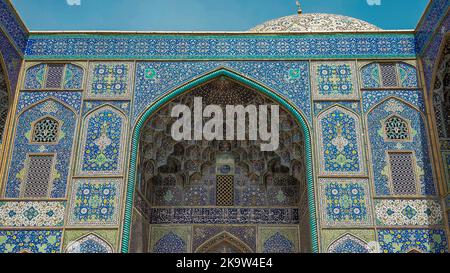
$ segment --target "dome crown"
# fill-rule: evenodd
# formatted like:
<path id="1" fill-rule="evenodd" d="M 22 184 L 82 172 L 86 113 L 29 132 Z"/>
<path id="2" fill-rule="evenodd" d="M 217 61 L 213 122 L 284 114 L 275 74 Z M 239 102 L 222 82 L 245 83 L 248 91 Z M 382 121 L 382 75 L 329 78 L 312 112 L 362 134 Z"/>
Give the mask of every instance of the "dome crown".
<path id="1" fill-rule="evenodd" d="M 252 32 L 307 32 L 355 32 L 376 31 L 380 31 L 381 29 L 367 22 L 354 18 L 340 15 L 319 13 L 301 13 L 294 15 L 288 16 L 268 21 L 255 27 L 250 30 Z"/>

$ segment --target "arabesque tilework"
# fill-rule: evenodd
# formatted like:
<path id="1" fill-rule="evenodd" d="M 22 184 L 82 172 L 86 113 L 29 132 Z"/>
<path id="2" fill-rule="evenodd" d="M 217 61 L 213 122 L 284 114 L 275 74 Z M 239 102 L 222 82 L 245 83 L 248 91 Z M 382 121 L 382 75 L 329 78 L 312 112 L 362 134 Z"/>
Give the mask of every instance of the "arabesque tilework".
<path id="1" fill-rule="evenodd" d="M 343 100 L 358 99 L 359 95 L 359 91 L 355 66 L 355 62 L 343 62 L 336 61 L 332 62 L 312 62 L 312 71 L 313 75 L 312 88 L 313 95 L 315 99 Z"/>
<path id="2" fill-rule="evenodd" d="M 372 169 L 376 196 L 381 196 L 392 195 L 392 184 L 391 169 L 389 164 L 387 151 L 412 151 L 414 160 L 414 175 L 418 185 L 417 190 L 417 195 L 435 195 L 436 191 L 431 164 L 427 128 L 423 116 L 419 111 L 400 100 L 388 97 L 369 112 L 367 116 L 367 127 L 371 150 Z M 392 115 L 396 115 L 408 121 L 411 127 L 411 139 L 404 141 L 385 141 L 384 126 L 384 121 Z"/>
<path id="3" fill-rule="evenodd" d="M 124 154 L 123 149 L 126 139 L 127 117 L 121 111 L 114 108 L 109 105 L 103 105 L 98 108 L 88 113 L 84 119 L 84 123 L 80 140 L 79 157 L 77 172 L 81 174 L 112 175 L 122 174 L 124 166 Z"/>
<path id="4" fill-rule="evenodd" d="M 35 253 L 57 253 L 61 252 L 61 248 L 62 230 L 0 230 L 0 253 L 20 253 L 24 252 Z"/>
<path id="5" fill-rule="evenodd" d="M 318 115 L 317 120 L 317 130 L 319 150 L 319 172 L 323 175 L 340 175 L 344 174 L 349 175 L 353 174 L 360 175 L 365 173 L 365 167 L 362 149 L 360 118 L 354 113 L 344 108 L 338 106 L 334 106 Z"/>
<path id="6" fill-rule="evenodd" d="M 447 237 L 444 230 L 436 229 L 378 229 L 378 241 L 381 247 L 381 253 L 406 253 L 412 251 L 417 251 L 425 253 L 448 253 Z"/>
<path id="7" fill-rule="evenodd" d="M 423 93 L 421 79 L 429 91 L 440 48 L 450 27 L 448 0 L 433 0 L 417 33 L 376 32 L 292 34 L 288 33 L 194 34 L 85 34 L 28 34 L 6 0 L 0 0 L 0 45 L 6 90 L 13 99 L 16 86 L 20 86 L 15 107 L 9 153 L 5 159 L 9 167 L 0 202 L 0 252 L 75 253 L 110 253 L 129 250 L 127 222 L 132 216 L 124 212 L 125 204 L 131 207 L 132 192 L 124 199 L 127 173 L 136 171 L 131 156 L 138 144 L 142 153 L 157 145 L 156 154 L 145 154 L 148 177 L 138 176 L 139 194 L 135 194 L 133 211 L 143 213 L 134 219 L 132 233 L 143 251 L 163 253 L 210 252 L 248 252 L 285 253 L 314 250 L 335 253 L 361 253 L 374 252 L 397 253 L 412 251 L 439 253 L 448 252 L 444 217 L 450 202 L 437 199 L 437 177 L 432 159 L 426 115 L 430 113 Z M 245 96 L 225 91 L 215 97 L 225 100 L 234 97 L 244 100 L 255 89 L 277 95 L 286 101 L 285 108 L 294 108 L 305 122 L 302 133 L 297 123 L 286 119 L 281 125 L 281 150 L 273 154 L 274 161 L 259 158 L 251 146 L 234 150 L 241 161 L 233 170 L 234 195 L 228 207 L 216 206 L 216 169 L 198 162 L 214 162 L 216 155 L 206 147 L 176 146 L 167 136 L 169 114 L 151 115 L 151 124 L 160 138 L 154 141 L 145 130 L 146 143 L 132 138 L 133 131 L 143 113 L 159 100 L 186 85 L 214 94 L 217 85 L 210 89 L 193 85 L 218 70 L 237 76 L 231 80 L 246 84 Z M 47 172 L 50 191 L 41 201 L 24 198 L 24 189 L 28 182 L 40 179 Z M 47 155 L 38 178 L 28 175 L 36 169 L 29 156 Z M 450 147 L 447 140 L 440 139 L 446 176 Z M 40 139 L 53 142 L 36 143 L 34 124 L 39 124 Z M 295 188 L 289 176 L 305 178 Z M 152 173 L 161 170 L 166 172 L 158 183 Z M 297 22 L 295 15 L 276 22 Z M 319 15 L 322 24 L 331 18 L 326 15 Z M 146 199 L 145 192 L 154 191 L 154 198 Z M 178 162 L 174 158 L 182 158 L 189 153 L 189 160 Z M 17 82 L 24 57 L 23 77 Z M 52 122 L 38 123 L 44 117 Z M 270 167 L 272 174 L 263 173 Z M 250 164 L 240 164 L 246 159 Z"/>
<path id="8" fill-rule="evenodd" d="M 125 98 L 125 99 L 130 97 L 130 91 L 132 88 L 131 84 L 134 68 L 133 63 L 125 62 L 94 62 L 90 64 L 90 67 L 87 90 L 87 97 L 96 99 Z"/>
<path id="9" fill-rule="evenodd" d="M 20 190 L 27 178 L 28 167 L 27 155 L 32 154 L 56 154 L 56 160 L 52 170 L 51 179 L 51 189 L 50 198 L 64 198 L 66 195 L 66 190 L 68 177 L 72 155 L 72 148 L 75 130 L 77 123 L 77 116 L 74 111 L 64 104 L 52 98 L 41 100 L 36 104 L 31 105 L 23 110 L 17 120 L 17 128 L 14 139 L 14 147 L 11 158 L 14 163 L 10 165 L 8 179 L 6 186 L 5 197 L 10 198 L 19 198 L 21 194 Z M 60 126 L 58 140 L 56 144 L 39 143 L 35 144 L 30 142 L 33 129 L 32 127 L 33 123 L 46 116 L 50 116 L 59 122 Z"/>
<path id="10" fill-rule="evenodd" d="M 122 179 L 112 178 L 99 178 L 97 179 L 79 179 L 73 181 L 72 192 L 70 203 L 68 224 L 72 226 L 115 226 L 119 224 L 119 218 L 122 201 L 122 194 L 123 184 Z"/>
<path id="11" fill-rule="evenodd" d="M 432 226 L 441 225 L 443 221 L 443 211 L 440 202 L 435 200 L 400 200 L 376 200 L 375 205 L 375 211 L 377 219 L 377 224 L 381 226 Z"/>
<path id="12" fill-rule="evenodd" d="M 372 224 L 372 216 L 368 180 L 362 179 L 325 178 L 319 179 L 320 198 L 319 200 L 322 223 L 324 227 L 361 226 Z"/>
<path id="13" fill-rule="evenodd" d="M 24 201 L 20 202 L 10 202 L 0 201 L 0 227 L 56 227 L 63 226 L 66 206 L 66 202 L 62 201 L 52 202 L 47 201 L 35 202 Z"/>

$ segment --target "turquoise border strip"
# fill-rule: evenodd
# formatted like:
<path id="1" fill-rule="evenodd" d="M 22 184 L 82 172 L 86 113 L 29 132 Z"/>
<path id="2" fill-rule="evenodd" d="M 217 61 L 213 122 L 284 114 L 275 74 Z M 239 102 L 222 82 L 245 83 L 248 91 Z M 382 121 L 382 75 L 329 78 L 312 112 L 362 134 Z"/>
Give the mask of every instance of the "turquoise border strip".
<path id="1" fill-rule="evenodd" d="M 139 119 L 133 132 L 132 141 L 132 149 L 127 188 L 124 221 L 122 237 L 122 245 L 121 249 L 122 253 L 129 253 L 129 246 L 131 227 L 133 200 L 136 179 L 137 163 L 137 154 L 141 129 L 149 116 L 151 115 L 168 102 L 175 97 L 193 88 L 214 78 L 222 76 L 226 76 L 252 87 L 260 91 L 284 106 L 300 123 L 305 137 L 306 163 L 306 167 L 308 190 L 308 197 L 310 220 L 312 251 L 318 254 L 318 237 L 315 202 L 315 196 L 312 163 L 311 134 L 306 122 L 302 115 L 296 109 L 275 93 L 252 81 L 230 71 L 225 69 L 221 69 L 197 79 L 165 96 L 149 108 Z"/>
<path id="2" fill-rule="evenodd" d="M 89 60 L 136 60 L 159 61 L 190 61 L 231 60 L 255 61 L 268 60 L 286 61 L 295 60 L 317 60 L 326 59 L 330 60 L 347 59 L 388 59 L 399 60 L 403 59 L 408 60 L 417 58 L 417 54 L 391 55 L 364 55 L 360 54 L 348 55 L 298 55 L 294 56 L 284 55 L 269 56 L 265 55 L 251 56 L 184 56 L 136 56 L 132 55 L 114 56 L 98 55 L 94 56 L 80 55 L 42 55 L 44 56 L 36 55 L 25 55 L 24 59 L 28 61 L 64 60 L 80 61 Z"/>

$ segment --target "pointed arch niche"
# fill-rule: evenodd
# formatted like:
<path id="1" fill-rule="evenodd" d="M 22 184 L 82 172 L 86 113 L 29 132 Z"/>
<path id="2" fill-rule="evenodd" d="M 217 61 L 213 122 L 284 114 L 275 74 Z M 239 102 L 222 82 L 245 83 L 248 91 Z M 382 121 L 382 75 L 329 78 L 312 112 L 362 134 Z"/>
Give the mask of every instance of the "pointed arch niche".
<path id="1" fill-rule="evenodd" d="M 6 124 L 9 111 L 10 107 L 10 100 L 8 80 L 7 76 L 6 71 L 2 63 L 1 53 L 0 55 L 0 152 L 2 145 L 4 136 L 6 128 Z"/>
<path id="2" fill-rule="evenodd" d="M 202 224 L 207 226 L 222 225 L 243 225 L 252 223 L 258 226 L 284 224 L 297 225 L 300 232 L 301 241 L 307 246 L 295 248 L 317 253 L 317 240 L 311 158 L 310 131 L 302 115 L 290 104 L 274 92 L 227 69 L 219 69 L 167 95 L 153 105 L 138 121 L 133 138 L 122 246 L 122 252 L 137 252 L 137 249 L 129 249 L 130 236 L 135 245 L 143 245 L 134 243 L 142 237 L 148 244 L 151 240 L 137 232 L 145 225 Z M 189 140 L 175 141 L 171 136 L 171 126 L 177 119 L 170 116 L 173 106 L 180 104 L 185 105 L 192 111 L 195 97 L 202 97 L 203 109 L 208 105 L 219 105 L 226 117 L 226 105 L 270 105 L 278 105 L 280 110 L 280 144 L 278 149 L 272 152 L 262 152 L 260 148 L 261 140 L 255 140 L 224 140 Z M 224 238 L 209 248 L 200 251 L 248 251 L 237 246 L 236 241 L 222 234 Z M 132 212 L 141 214 L 141 223 L 136 221 L 131 225 Z M 283 210 L 281 217 L 270 217 L 272 209 Z M 232 211 L 248 211 L 249 215 L 243 214 L 233 215 Z M 250 127 L 248 115 L 246 128 Z"/>
<path id="3" fill-rule="evenodd" d="M 231 234 L 227 232 L 222 232 L 207 241 L 203 244 L 197 248 L 196 253 L 251 253 L 253 252 L 250 247 L 240 240 Z"/>

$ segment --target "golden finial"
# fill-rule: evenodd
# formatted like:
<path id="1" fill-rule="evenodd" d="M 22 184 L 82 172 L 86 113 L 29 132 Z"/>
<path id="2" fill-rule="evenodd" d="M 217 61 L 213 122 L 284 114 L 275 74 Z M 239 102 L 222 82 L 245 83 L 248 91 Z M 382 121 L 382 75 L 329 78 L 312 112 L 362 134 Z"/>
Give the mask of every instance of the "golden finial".
<path id="1" fill-rule="evenodd" d="M 296 0 L 296 4 L 298 8 L 297 13 L 300 15 L 302 13 L 301 4 L 300 6 L 300 1 L 298 0 Z"/>

